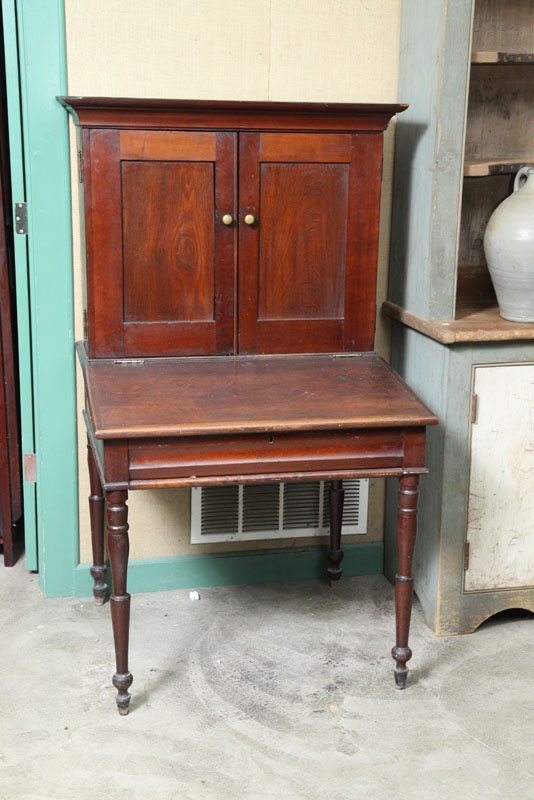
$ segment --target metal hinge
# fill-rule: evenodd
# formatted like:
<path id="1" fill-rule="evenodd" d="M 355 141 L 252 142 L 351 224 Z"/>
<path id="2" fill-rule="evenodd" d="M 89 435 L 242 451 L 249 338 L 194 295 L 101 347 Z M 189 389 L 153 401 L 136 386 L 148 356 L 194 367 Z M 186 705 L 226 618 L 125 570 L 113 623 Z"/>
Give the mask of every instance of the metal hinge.
<path id="1" fill-rule="evenodd" d="M 36 456 L 33 452 L 32 454 L 24 454 L 24 481 L 31 483 L 36 483 Z"/>
<path id="2" fill-rule="evenodd" d="M 477 420 L 478 402 L 478 395 L 473 392 L 471 403 L 471 424 L 475 424 Z"/>
<path id="3" fill-rule="evenodd" d="M 464 571 L 467 571 L 469 568 L 470 548 L 470 544 L 467 540 L 464 544 Z"/>
<path id="4" fill-rule="evenodd" d="M 23 202 L 24 203 L 15 203 L 15 215 L 15 230 L 17 234 L 27 235 L 28 231 L 28 220 L 27 203 Z"/>
<path id="5" fill-rule="evenodd" d="M 83 314 L 83 337 L 84 339 L 88 339 L 88 313 L 87 309 L 84 309 Z"/>
<path id="6" fill-rule="evenodd" d="M 78 167 L 79 183 L 83 185 L 84 179 L 83 171 L 84 165 L 83 154 L 81 150 L 77 150 L 78 160 Z"/>
<path id="7" fill-rule="evenodd" d="M 131 366 L 135 366 L 144 365 L 144 359 L 118 359 L 114 360 L 114 364 L 121 365 Z"/>

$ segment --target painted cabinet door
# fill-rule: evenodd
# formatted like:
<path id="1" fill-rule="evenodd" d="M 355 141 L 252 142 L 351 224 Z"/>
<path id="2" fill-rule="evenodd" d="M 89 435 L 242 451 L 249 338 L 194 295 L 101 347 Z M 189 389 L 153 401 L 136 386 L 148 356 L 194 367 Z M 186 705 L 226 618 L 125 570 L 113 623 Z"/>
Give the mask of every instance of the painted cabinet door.
<path id="1" fill-rule="evenodd" d="M 465 574 L 465 590 L 470 591 L 484 591 L 534 585 L 534 364 L 479 367 L 475 369 L 474 391 L 477 396 L 476 422 L 472 426 L 471 453 L 467 537 L 469 544 L 469 567 Z"/>
<path id="2" fill-rule="evenodd" d="M 234 284 L 235 224 L 224 224 L 222 217 L 235 214 L 235 134 L 226 132 L 193 132 L 93 129 L 88 133 L 90 158 L 85 170 L 85 193 L 89 348 L 91 357 L 201 355 L 234 352 Z"/>
<path id="3" fill-rule="evenodd" d="M 382 136 L 378 134 L 355 135 L 351 134 L 283 133 L 240 133 L 239 147 L 239 348 L 242 353 L 336 352 L 372 349 L 374 337 L 377 254 L 382 156 Z"/>

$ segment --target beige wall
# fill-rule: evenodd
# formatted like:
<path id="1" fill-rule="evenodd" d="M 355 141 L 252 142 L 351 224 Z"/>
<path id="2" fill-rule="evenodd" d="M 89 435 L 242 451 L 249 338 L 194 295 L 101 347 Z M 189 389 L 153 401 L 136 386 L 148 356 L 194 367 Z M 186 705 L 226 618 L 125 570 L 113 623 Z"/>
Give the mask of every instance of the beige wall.
<path id="1" fill-rule="evenodd" d="M 401 0 L 206 0 L 65 0 L 67 33 L 68 90 L 70 94 L 102 96 L 299 101 L 396 102 Z M 205 552 L 208 545 L 189 545 L 189 493 L 186 489 L 130 493 L 131 558 L 137 558 Z M 389 240 L 393 137 L 392 128 L 386 133 L 379 265 L 378 308 L 385 294 Z M 80 424 L 80 561 L 91 561 L 84 433 Z M 358 541 L 382 539 L 384 494 L 382 480 L 371 485 L 369 528 L 368 537 L 357 537 Z M 76 335 L 82 337 L 77 185 L 73 179 Z M 295 540 L 219 544 L 217 550 L 293 546 Z M 389 332 L 379 314 L 377 321 L 377 350 L 387 357 Z M 78 407 L 83 405 L 79 379 Z"/>

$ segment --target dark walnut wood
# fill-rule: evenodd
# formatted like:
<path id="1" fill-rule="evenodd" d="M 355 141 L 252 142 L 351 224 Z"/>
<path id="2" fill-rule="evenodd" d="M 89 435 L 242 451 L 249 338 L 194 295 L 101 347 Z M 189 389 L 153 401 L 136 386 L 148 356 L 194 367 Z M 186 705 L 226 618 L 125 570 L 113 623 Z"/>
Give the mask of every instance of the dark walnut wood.
<path id="1" fill-rule="evenodd" d="M 383 131 L 391 117 L 405 106 L 381 105 L 256 103 L 61 98 L 79 125 L 83 164 L 88 329 L 86 343 L 77 345 L 87 393 L 86 421 L 91 450 L 90 458 L 95 594 L 102 597 L 104 584 L 103 537 L 101 527 L 102 491 L 106 496 L 113 589 L 111 605 L 117 667 L 113 680 L 120 714 L 128 713 L 132 677 L 128 667 L 129 596 L 126 584 L 128 554 L 127 493 L 130 489 L 324 479 L 330 481 L 330 542 L 327 573 L 333 586 L 340 580 L 344 477 L 399 477 L 401 481 L 398 536 L 400 559 L 396 593 L 397 627 L 395 680 L 401 688 L 405 685 L 412 589 L 411 564 L 416 527 L 416 495 L 418 475 L 424 472 L 425 428 L 438 420 L 384 361 L 373 353 Z"/>
<path id="2" fill-rule="evenodd" d="M 330 546 L 328 553 L 329 566 L 327 571 L 331 584 L 335 585 L 341 577 L 342 571 L 340 565 L 343 558 L 343 553 L 341 549 L 341 535 L 344 497 L 344 493 L 341 480 L 337 479 L 331 481 L 329 492 L 330 532 Z"/>
<path id="3" fill-rule="evenodd" d="M 128 510 L 126 504 L 128 492 L 122 491 L 107 492 L 108 545 L 113 581 L 113 593 L 110 598 L 116 657 L 116 672 L 113 677 L 113 684 L 118 692 L 116 699 L 118 710 L 121 715 L 125 715 L 129 712 L 130 696 L 128 690 L 134 680 L 128 668 L 129 627 L 130 609 L 130 596 L 127 592 L 127 569 L 129 549 L 128 526 L 127 520 Z"/>
<path id="4" fill-rule="evenodd" d="M 417 530 L 417 511 L 419 475 L 408 475 L 400 478 L 397 530 L 397 539 L 399 555 L 399 561 L 398 572 L 395 577 L 396 609 L 396 644 L 392 651 L 392 655 L 397 664 L 394 671 L 396 684 L 399 689 L 405 688 L 408 671 L 406 663 L 412 656 L 412 652 L 408 645 L 408 640 L 412 607 L 413 589 L 412 563 Z"/>
<path id="5" fill-rule="evenodd" d="M 333 430 L 356 428 L 419 427 L 434 423 L 436 418 L 382 358 L 373 353 L 338 357 L 332 355 L 216 358 L 204 359 L 150 359 L 125 363 L 101 359 L 87 360 L 83 346 L 79 353 L 87 385 L 89 405 L 97 439 L 274 431 Z"/>
<path id="6" fill-rule="evenodd" d="M 97 466 L 90 442 L 88 438 L 88 464 L 90 483 L 90 492 L 89 503 L 91 526 L 93 562 L 90 572 L 94 582 L 93 589 L 93 595 L 98 606 L 103 604 L 107 594 L 107 585 L 105 581 L 107 570 L 104 555 L 104 519 L 105 501 Z"/>
<path id="7" fill-rule="evenodd" d="M 7 126 L 7 104 L 4 77 L 0 74 L 0 544 L 3 548 L 4 566 L 14 566 L 22 549 L 21 524 L 22 518 L 22 494 L 21 453 L 18 414 L 18 389 L 16 355 L 16 342 L 12 203 L 10 187 L 8 131 Z M 3 52 L 3 44 L 0 40 L 0 52 Z"/>

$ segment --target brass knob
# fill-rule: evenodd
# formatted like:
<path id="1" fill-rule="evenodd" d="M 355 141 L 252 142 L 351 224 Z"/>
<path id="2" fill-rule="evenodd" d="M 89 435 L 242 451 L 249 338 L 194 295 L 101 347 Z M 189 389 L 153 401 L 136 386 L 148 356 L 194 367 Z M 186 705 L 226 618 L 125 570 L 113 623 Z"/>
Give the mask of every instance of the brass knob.
<path id="1" fill-rule="evenodd" d="M 224 214 L 222 217 L 222 223 L 228 226 L 232 224 L 233 222 L 233 216 L 230 214 Z"/>
<path id="2" fill-rule="evenodd" d="M 250 214 L 246 214 L 244 218 L 244 222 L 248 225 L 253 225 L 255 222 L 256 221 L 254 215 Z"/>

